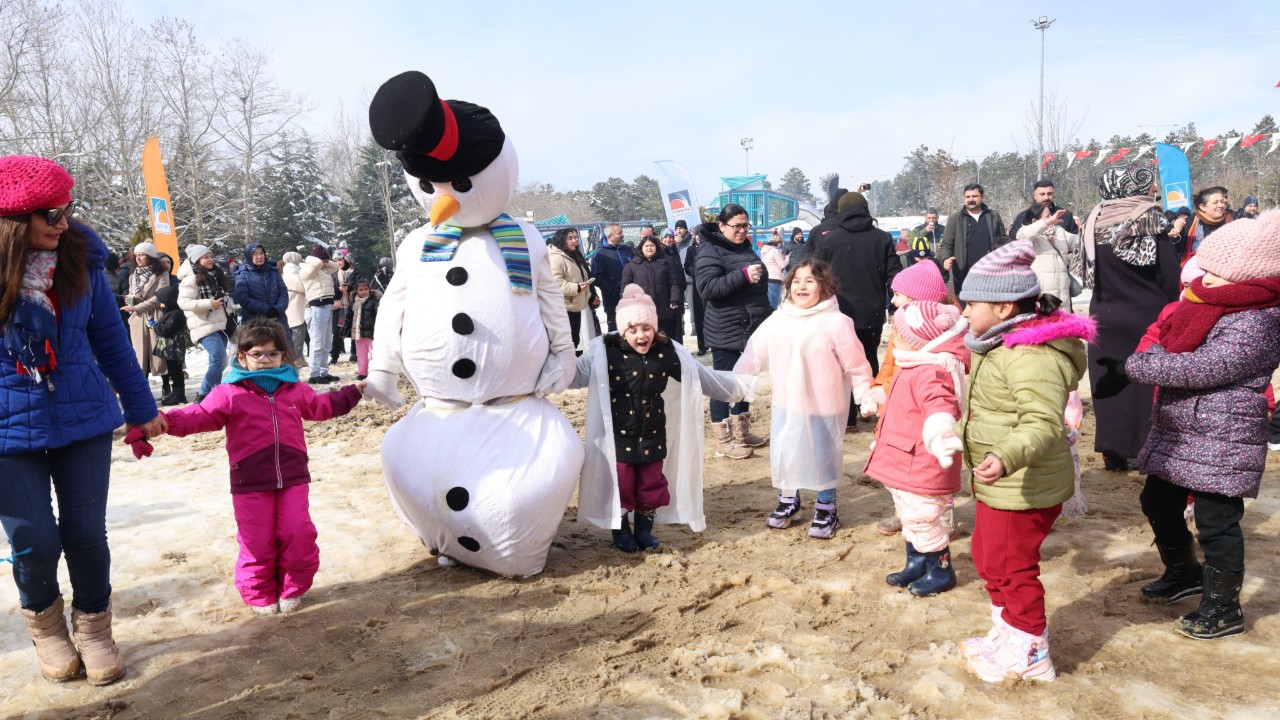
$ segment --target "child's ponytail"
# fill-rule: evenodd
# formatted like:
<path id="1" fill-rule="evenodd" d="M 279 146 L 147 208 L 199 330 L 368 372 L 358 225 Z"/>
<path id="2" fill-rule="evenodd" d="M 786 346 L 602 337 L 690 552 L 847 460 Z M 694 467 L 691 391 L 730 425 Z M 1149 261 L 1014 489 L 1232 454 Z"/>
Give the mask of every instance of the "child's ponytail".
<path id="1" fill-rule="evenodd" d="M 1026 314 L 1033 313 L 1040 317 L 1044 317 L 1052 314 L 1060 309 L 1062 305 L 1062 300 L 1054 294 L 1043 294 L 1036 297 L 1025 298 L 1017 302 L 1017 306 L 1018 314 Z"/>

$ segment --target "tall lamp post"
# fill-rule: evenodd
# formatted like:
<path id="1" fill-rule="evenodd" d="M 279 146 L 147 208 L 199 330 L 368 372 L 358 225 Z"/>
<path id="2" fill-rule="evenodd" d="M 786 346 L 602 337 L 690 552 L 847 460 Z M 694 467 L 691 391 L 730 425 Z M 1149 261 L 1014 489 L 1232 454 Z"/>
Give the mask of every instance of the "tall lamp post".
<path id="1" fill-rule="evenodd" d="M 753 138 L 741 138 L 740 144 L 744 150 L 744 153 L 746 157 L 745 164 L 746 169 L 745 174 L 749 175 L 749 153 L 753 146 L 754 142 Z"/>
<path id="2" fill-rule="evenodd" d="M 1056 19 L 1050 19 L 1046 16 L 1041 16 L 1036 20 L 1029 21 L 1033 27 L 1041 32 L 1042 37 L 1041 48 L 1040 75 L 1039 108 L 1038 137 L 1038 148 L 1039 152 L 1037 160 L 1039 169 L 1037 175 L 1038 180 L 1043 177 L 1043 168 L 1044 146 L 1043 140 L 1044 120 L 1044 70 L 1045 48 L 1045 32 Z"/>

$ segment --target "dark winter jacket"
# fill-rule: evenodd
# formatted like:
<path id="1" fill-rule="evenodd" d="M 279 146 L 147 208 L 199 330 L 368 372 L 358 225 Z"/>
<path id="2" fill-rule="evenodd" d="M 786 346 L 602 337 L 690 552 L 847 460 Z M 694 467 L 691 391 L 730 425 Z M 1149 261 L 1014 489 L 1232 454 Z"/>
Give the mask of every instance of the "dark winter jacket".
<path id="1" fill-rule="evenodd" d="M 1031 216 L 1031 207 L 1028 207 L 1018 214 L 1013 220 L 1008 229 L 1008 238 L 1017 238 L 1017 231 L 1022 227 L 1036 222 L 1040 218 Z M 1079 235 L 1080 229 L 1077 221 L 1071 212 L 1067 211 L 1059 224 L 1066 232 Z M 1056 213 L 1060 209 L 1056 204 L 1050 203 L 1050 214 Z"/>
<path id="2" fill-rule="evenodd" d="M 668 320 L 675 312 L 669 308 L 671 304 L 678 304 L 682 297 L 678 283 L 672 277 L 675 273 L 670 260 L 665 254 L 656 256 L 650 260 L 637 253 L 623 269 L 621 277 L 621 283 L 623 288 L 632 283 L 638 284 L 654 302 L 660 322 Z"/>
<path id="3" fill-rule="evenodd" d="M 359 337 L 363 339 L 372 339 L 374 335 L 374 330 L 381 294 L 377 291 L 371 290 L 369 295 L 362 304 L 360 311 Z M 348 315 L 347 326 L 355 330 L 355 305 L 360 300 L 358 296 L 353 296 L 350 304 L 346 311 Z M 354 331 L 350 337 L 356 337 Z"/>
<path id="4" fill-rule="evenodd" d="M 394 273 L 389 264 L 385 265 L 381 265 L 374 275 L 371 281 L 371 288 L 385 293 L 389 286 Z"/>
<path id="5" fill-rule="evenodd" d="M 1263 393 L 1280 361 L 1280 307 L 1231 313 L 1221 317 L 1199 348 L 1188 353 L 1167 353 L 1159 344 L 1129 357 L 1124 366 L 1131 381 L 1158 386 L 1150 433 L 1138 458 L 1139 469 L 1191 490 L 1237 497 L 1257 497 L 1266 462 L 1268 434 L 1267 402 Z"/>
<path id="6" fill-rule="evenodd" d="M 786 267 L 788 271 L 807 259 L 811 249 L 811 243 L 802 240 L 800 241 L 788 241 L 784 242 L 783 249 L 787 257 L 787 265 Z"/>
<path id="7" fill-rule="evenodd" d="M 885 321 L 886 300 L 889 286 L 903 267 L 895 249 L 896 242 L 890 234 L 877 228 L 866 205 L 856 204 L 847 208 L 830 224 L 824 223 L 811 234 L 810 258 L 829 263 L 839 283 L 838 301 L 841 312 L 853 319 L 856 329 L 881 328 Z"/>
<path id="8" fill-rule="evenodd" d="M 158 410 L 147 382 L 139 366 L 102 265 L 108 251 L 102 240 L 90 228 L 76 223 L 76 228 L 86 238 L 89 287 L 86 295 L 58 312 L 57 367 L 50 376 L 50 388 L 17 371 L 17 360 L 0 342 L 0 456 L 54 449 L 112 432 L 124 422 L 141 425 L 156 417 Z"/>
<path id="9" fill-rule="evenodd" d="M 684 271 L 679 247 L 672 247 L 668 248 L 663 248 L 665 254 L 670 264 L 671 270 L 671 274 L 677 285 L 681 293 L 681 300 L 683 301 L 688 285 L 688 279 Z"/>
<path id="10" fill-rule="evenodd" d="M 609 370 L 610 402 L 617 462 L 639 465 L 664 460 L 667 450 L 666 423 L 663 393 L 670 378 L 679 379 L 681 370 L 678 356 L 669 343 L 655 343 L 646 354 L 637 353 L 617 333 L 610 333 L 603 338 Z"/>
<path id="11" fill-rule="evenodd" d="M 685 275 L 689 278 L 695 278 L 688 284 L 687 288 L 692 295 L 697 295 L 697 290 L 695 274 L 697 258 L 700 246 L 698 242 L 691 241 L 685 253 L 683 261 L 683 270 Z"/>
<path id="12" fill-rule="evenodd" d="M 284 322 L 288 301 L 288 292 L 275 264 L 269 259 L 260 266 L 252 265 L 252 255 L 255 250 L 262 246 L 258 243 L 250 243 L 245 250 L 245 262 L 237 265 L 235 271 L 235 296 L 240 308 L 241 322 L 258 317 L 266 317 Z"/>
<path id="13" fill-rule="evenodd" d="M 954 256 L 955 260 L 953 269 L 958 269 L 962 275 L 980 258 L 967 258 L 967 231 L 964 219 L 968 211 L 964 207 L 950 215 L 946 224 L 937 257 L 944 261 Z M 988 223 L 991 240 L 991 249 L 993 250 L 1009 241 L 1009 236 L 998 212 L 990 208 L 984 203 L 981 207 L 983 214 L 981 218 Z"/>
<path id="14" fill-rule="evenodd" d="M 591 256 L 591 274 L 596 280 L 595 287 L 598 288 L 605 302 L 610 305 L 614 305 L 620 300 L 622 288 L 621 284 L 623 269 L 631 260 L 634 254 L 634 249 L 625 242 L 616 247 L 605 243 Z"/>
<path id="15" fill-rule="evenodd" d="M 773 312 L 768 297 L 767 283 L 763 274 L 759 282 L 751 283 L 742 269 L 757 264 L 764 274 L 763 263 L 756 254 L 750 242 L 734 245 L 718 232 L 714 224 L 705 224 L 699 227 L 701 242 L 697 251 L 694 279 L 697 290 L 705 305 L 703 328 L 705 343 L 709 348 L 742 352 L 751 333 Z"/>

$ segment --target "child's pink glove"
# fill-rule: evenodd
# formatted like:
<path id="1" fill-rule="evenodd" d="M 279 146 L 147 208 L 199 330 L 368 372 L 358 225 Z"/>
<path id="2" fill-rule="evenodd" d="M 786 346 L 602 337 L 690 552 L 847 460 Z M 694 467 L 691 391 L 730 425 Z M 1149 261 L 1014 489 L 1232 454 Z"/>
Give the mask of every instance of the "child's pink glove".
<path id="1" fill-rule="evenodd" d="M 149 457 L 153 452 L 153 447 L 147 440 L 143 431 L 138 427 L 132 427 L 126 434 L 123 441 L 126 444 L 130 445 L 135 458 L 140 459 L 144 457 Z"/>

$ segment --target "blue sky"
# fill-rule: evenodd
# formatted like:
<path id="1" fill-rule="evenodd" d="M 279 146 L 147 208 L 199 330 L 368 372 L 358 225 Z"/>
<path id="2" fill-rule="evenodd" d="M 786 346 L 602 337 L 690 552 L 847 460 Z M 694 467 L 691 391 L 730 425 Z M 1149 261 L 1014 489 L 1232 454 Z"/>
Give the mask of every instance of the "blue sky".
<path id="1" fill-rule="evenodd" d="M 743 137 L 755 138 L 749 168 L 776 178 L 797 165 L 812 179 L 833 170 L 849 181 L 892 178 L 906 153 L 922 144 L 963 157 L 1012 150 L 1025 138 L 1024 111 L 1038 96 L 1040 34 L 1028 22 L 1041 14 L 1057 19 L 1047 35 L 1046 89 L 1070 100 L 1071 115 L 1083 119 L 1081 138 L 1140 133 L 1145 125 L 1196 123 L 1204 137 L 1250 128 L 1264 113 L 1280 113 L 1280 3 L 1256 1 L 1138 3 L 1042 0 L 1038 2 L 827 2 L 795 0 L 788 2 L 511 2 L 190 0 L 180 5 L 156 0 L 122 0 L 141 25 L 165 14 L 179 14 L 194 23 L 201 39 L 212 47 L 238 36 L 273 52 L 273 71 L 282 85 L 305 95 L 314 108 L 305 122 L 314 129 L 327 125 L 340 102 L 362 114 L 373 91 L 385 78 L 413 68 L 431 75 L 443 96 L 484 104 L 496 113 L 521 156 L 521 179 L 550 182 L 562 188 L 584 188 L 605 177 L 650 174 L 653 160 L 678 160 L 691 169 L 703 200 L 717 191 L 719 176 L 744 173 Z"/>

